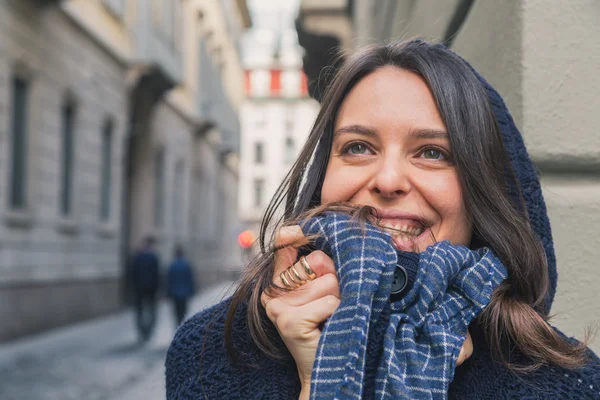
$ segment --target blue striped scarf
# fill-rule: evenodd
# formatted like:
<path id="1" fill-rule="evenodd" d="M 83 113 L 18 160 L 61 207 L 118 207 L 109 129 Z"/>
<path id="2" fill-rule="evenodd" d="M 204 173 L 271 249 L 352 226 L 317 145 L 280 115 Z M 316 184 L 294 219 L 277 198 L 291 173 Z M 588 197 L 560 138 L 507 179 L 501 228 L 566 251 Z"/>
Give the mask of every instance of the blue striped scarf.
<path id="1" fill-rule="evenodd" d="M 468 325 L 488 303 L 492 292 L 508 275 L 500 260 L 488 249 L 471 250 L 463 246 L 452 245 L 447 241 L 436 243 L 419 255 L 418 269 L 411 289 L 398 301 L 390 302 L 390 291 L 399 253 L 393 246 L 390 235 L 379 228 L 369 224 L 362 227 L 348 216 L 334 213 L 327 213 L 303 223 L 303 233 L 319 235 L 312 245 L 331 256 L 336 266 L 340 284 L 341 304 L 323 327 L 312 374 L 310 399 L 446 399 L 449 385 L 453 378 L 456 361 L 466 335 Z"/>

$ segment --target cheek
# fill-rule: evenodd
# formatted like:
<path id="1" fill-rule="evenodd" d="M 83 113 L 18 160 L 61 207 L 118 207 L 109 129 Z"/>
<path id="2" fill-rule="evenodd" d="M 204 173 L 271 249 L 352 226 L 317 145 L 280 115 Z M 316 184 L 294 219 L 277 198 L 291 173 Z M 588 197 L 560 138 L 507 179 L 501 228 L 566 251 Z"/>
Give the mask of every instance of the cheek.
<path id="1" fill-rule="evenodd" d="M 327 170 L 321 192 L 321 204 L 326 204 L 339 201 L 349 201 L 364 185 L 364 174 L 357 173 L 358 171 L 352 171 L 352 168 L 337 168 L 334 166 L 330 166 Z"/>
<path id="2" fill-rule="evenodd" d="M 448 176 L 428 180 L 427 184 L 423 187 L 422 192 L 430 205 L 434 208 L 440 219 L 439 233 L 440 237 L 438 240 L 442 240 L 446 239 L 455 244 L 469 245 L 471 238 L 471 226 L 464 205 L 464 201 L 461 188 L 458 181 L 458 177 L 453 174 Z"/>

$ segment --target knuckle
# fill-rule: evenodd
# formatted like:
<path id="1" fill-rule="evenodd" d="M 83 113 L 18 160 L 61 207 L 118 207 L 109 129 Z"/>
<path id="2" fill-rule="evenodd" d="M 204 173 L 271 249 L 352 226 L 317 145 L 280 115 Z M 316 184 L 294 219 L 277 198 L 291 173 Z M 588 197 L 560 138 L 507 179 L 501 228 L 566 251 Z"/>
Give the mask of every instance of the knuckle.
<path id="1" fill-rule="evenodd" d="M 327 266 L 331 260 L 330 259 L 324 252 L 320 250 L 316 250 L 309 254 L 310 258 L 311 265 L 323 267 Z"/>
<path id="2" fill-rule="evenodd" d="M 339 284 L 338 279 L 335 275 L 331 273 L 326 273 L 328 274 L 323 275 L 319 278 L 321 281 L 323 286 L 327 289 L 335 289 L 337 293 L 337 291 L 339 288 Z"/>
<path id="3" fill-rule="evenodd" d="M 268 317 L 272 322 L 276 322 L 279 318 L 281 305 L 281 300 L 280 300 L 276 298 L 270 298 L 265 305 L 265 310 Z"/>
<path id="4" fill-rule="evenodd" d="M 326 295 L 324 298 L 326 302 L 327 305 L 333 306 L 337 306 L 340 302 L 340 301 L 336 296 L 329 294 L 331 295 Z"/>
<path id="5" fill-rule="evenodd" d="M 282 334 L 289 335 L 294 331 L 294 328 L 297 322 L 295 319 L 290 317 L 288 312 L 288 314 L 282 314 L 277 320 L 277 326 Z"/>

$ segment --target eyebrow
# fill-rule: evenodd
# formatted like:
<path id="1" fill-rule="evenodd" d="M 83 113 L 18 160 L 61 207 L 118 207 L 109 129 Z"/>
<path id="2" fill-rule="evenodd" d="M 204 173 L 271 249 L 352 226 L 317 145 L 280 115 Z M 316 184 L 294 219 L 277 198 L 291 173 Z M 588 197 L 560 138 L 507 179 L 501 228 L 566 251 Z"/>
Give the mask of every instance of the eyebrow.
<path id="1" fill-rule="evenodd" d="M 449 135 L 446 131 L 434 129 L 417 129 L 413 130 L 410 130 L 408 136 L 414 139 L 449 139 Z"/>
<path id="2" fill-rule="evenodd" d="M 431 129 L 425 128 L 423 129 L 411 129 L 408 134 L 409 138 L 417 140 L 428 139 L 449 139 L 449 136 L 447 132 L 443 130 Z M 377 136 L 377 130 L 373 128 L 367 126 L 359 125 L 351 125 L 342 127 L 335 131 L 333 136 L 335 137 L 343 133 L 355 133 L 367 136 Z"/>
<path id="3" fill-rule="evenodd" d="M 361 125 L 351 125 L 347 126 L 344 126 L 335 131 L 333 137 L 335 137 L 343 133 L 356 133 L 367 136 L 377 136 L 377 130 L 373 128 Z"/>

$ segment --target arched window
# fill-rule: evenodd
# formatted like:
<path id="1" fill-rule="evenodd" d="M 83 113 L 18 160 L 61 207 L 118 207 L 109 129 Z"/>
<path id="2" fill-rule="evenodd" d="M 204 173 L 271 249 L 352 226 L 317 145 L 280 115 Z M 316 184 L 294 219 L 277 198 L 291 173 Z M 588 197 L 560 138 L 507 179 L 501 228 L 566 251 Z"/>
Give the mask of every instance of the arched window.
<path id="1" fill-rule="evenodd" d="M 114 124 L 112 118 L 107 118 L 103 124 L 101 134 L 101 154 L 100 175 L 101 179 L 100 186 L 100 220 L 106 222 L 110 220 L 111 212 L 111 196 L 112 190 L 111 186 L 112 170 L 112 154 L 113 138 Z"/>
<path id="2" fill-rule="evenodd" d="M 63 217 L 68 217 L 72 215 L 73 209 L 73 198 L 74 192 L 73 188 L 74 178 L 75 132 L 75 124 L 77 108 L 75 101 L 71 98 L 67 98 L 64 102 L 61 109 L 61 127 L 62 131 L 61 160 L 60 208 L 60 212 Z"/>
<path id="3" fill-rule="evenodd" d="M 172 198 L 173 204 L 172 223 L 173 233 L 176 235 L 180 235 L 184 233 L 183 231 L 185 223 L 185 204 L 184 200 L 185 182 L 185 165 L 183 160 L 181 160 L 176 163 L 175 169 L 173 193 Z"/>
<path id="4" fill-rule="evenodd" d="M 296 155 L 295 142 L 293 138 L 289 137 L 287 137 L 285 141 L 285 162 L 288 163 L 292 163 L 294 160 Z"/>
<path id="5" fill-rule="evenodd" d="M 256 208 L 260 208 L 263 206 L 265 193 L 265 180 L 263 179 L 254 179 L 254 207 Z"/>
<path id="6" fill-rule="evenodd" d="M 11 209 L 16 209 L 18 210 L 27 208 L 28 198 L 27 187 L 28 183 L 27 178 L 28 132 L 27 128 L 29 95 L 29 82 L 25 79 L 19 76 L 14 76 L 12 82 L 12 98 L 11 135 L 11 146 L 10 161 L 11 165 L 9 205 Z"/>
<path id="7" fill-rule="evenodd" d="M 264 145 L 263 143 L 259 141 L 260 142 L 255 142 L 254 154 L 254 158 L 255 164 L 259 164 L 259 165 L 264 163 Z"/>
<path id="8" fill-rule="evenodd" d="M 155 153 L 154 162 L 154 223 L 156 227 L 163 227 L 164 223 L 164 183 L 165 151 L 162 147 Z"/>

